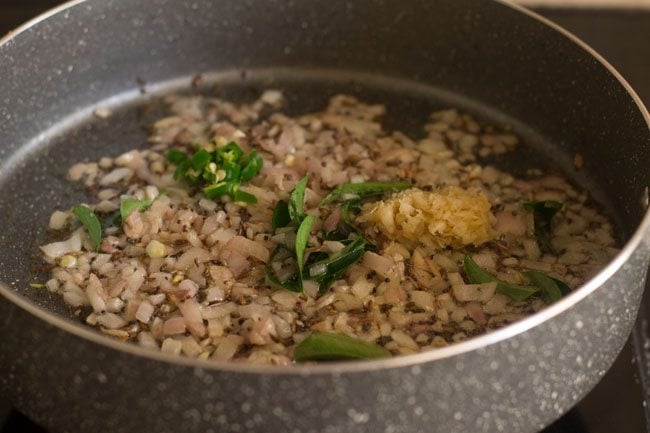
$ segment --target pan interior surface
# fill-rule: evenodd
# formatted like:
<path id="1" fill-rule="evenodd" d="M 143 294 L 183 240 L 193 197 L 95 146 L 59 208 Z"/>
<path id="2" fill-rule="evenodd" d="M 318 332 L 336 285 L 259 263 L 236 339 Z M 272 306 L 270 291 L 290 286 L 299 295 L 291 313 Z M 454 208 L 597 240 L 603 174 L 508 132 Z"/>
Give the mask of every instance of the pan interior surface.
<path id="1" fill-rule="evenodd" d="M 415 139 L 423 136 L 423 126 L 431 111 L 455 107 L 482 120 L 500 126 L 510 125 L 522 139 L 517 151 L 483 161 L 522 177 L 529 168 L 562 173 L 581 188 L 587 190 L 618 228 L 619 242 L 627 238 L 633 230 L 623 229 L 614 206 L 591 173 L 573 168 L 573 155 L 546 139 L 537 131 L 498 111 L 465 97 L 419 83 L 353 72 L 285 69 L 287 70 L 232 71 L 204 74 L 199 87 L 191 87 L 192 77 L 182 77 L 174 80 L 146 85 L 146 90 L 134 88 L 110 99 L 70 114 L 60 123 L 38 135 L 5 160 L 0 172 L 0 220 L 13 229 L 0 236 L 0 247 L 5 253 L 0 256 L 0 280 L 34 303 L 74 322 L 79 323 L 59 295 L 30 287 L 30 283 L 44 283 L 48 277 L 47 267 L 40 259 L 37 246 L 49 241 L 45 231 L 51 211 L 67 209 L 88 199 L 82 185 L 65 180 L 68 168 L 77 162 L 95 161 L 104 156 L 115 157 L 128 150 L 145 148 L 149 124 L 166 114 L 163 95 L 175 93 L 199 93 L 235 102 L 253 101 L 266 89 L 280 89 L 285 97 L 284 112 L 291 115 L 307 113 L 323 109 L 329 97 L 341 93 L 353 95 L 366 102 L 385 104 L 387 111 L 382 123 L 387 130 L 399 129 Z M 91 113 L 98 107 L 111 109 L 111 116 L 100 119 Z"/>
<path id="2" fill-rule="evenodd" d="M 5 229 L 0 236 L 0 335 L 7 350 L 0 350 L 0 365 L 10 366 L 0 385 L 20 406 L 56 431 L 189 431 L 242 431 L 241 417 L 259 419 L 251 431 L 442 431 L 538 431 L 580 399 L 605 374 L 628 335 L 638 307 L 648 262 L 650 216 L 647 212 L 650 150 L 649 115 L 625 80 L 596 53 L 556 26 L 502 1 L 434 0 L 409 4 L 379 0 L 292 2 L 257 0 L 130 0 L 76 0 L 49 15 L 36 20 L 0 42 L 0 219 Z M 44 282 L 48 275 L 37 248 L 48 240 L 46 229 L 51 212 L 90 200 L 82 185 L 65 180 L 70 165 L 147 147 L 148 126 L 166 112 L 161 98 L 168 94 L 197 92 L 236 102 L 252 101 L 265 89 L 280 89 L 286 97 L 285 110 L 289 115 L 321 110 L 332 95 L 343 93 L 386 106 L 384 129 L 400 129 L 415 139 L 425 134 L 421 127 L 431 111 L 453 107 L 497 126 L 511 125 L 522 141 L 517 152 L 485 161 L 521 177 L 530 167 L 560 173 L 584 190 L 613 223 L 622 250 L 605 269 L 572 294 L 516 324 L 437 350 L 379 360 L 291 366 L 263 366 L 181 357 L 113 339 L 82 323 L 58 296 L 29 285 Z M 367 417 L 363 426 L 350 415 L 350 407 Z M 410 400 L 427 409 L 422 415 L 410 411 Z M 108 108 L 112 114 L 106 118 L 92 115 L 97 108 Z M 580 171 L 573 164 L 577 152 L 585 157 Z"/>

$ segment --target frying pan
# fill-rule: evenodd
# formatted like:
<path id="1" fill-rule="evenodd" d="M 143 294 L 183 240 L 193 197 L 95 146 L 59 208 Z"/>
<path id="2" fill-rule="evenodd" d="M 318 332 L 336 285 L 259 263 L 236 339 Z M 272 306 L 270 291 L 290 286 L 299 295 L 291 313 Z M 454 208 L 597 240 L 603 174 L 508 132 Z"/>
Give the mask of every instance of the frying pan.
<path id="1" fill-rule="evenodd" d="M 644 287 L 650 252 L 650 217 L 647 213 L 650 151 L 649 113 L 619 74 L 587 46 L 553 24 L 509 3 L 471 0 L 389 1 L 378 0 L 330 1 L 194 0 L 88 0 L 74 1 L 37 18 L 2 40 L 0 49 L 0 280 L 6 284 L 0 290 L 0 387 L 19 409 L 52 431 L 154 432 L 530 432 L 543 428 L 575 404 L 606 372 L 629 334 Z M 289 113 L 320 109 L 331 94 L 345 92 L 389 106 L 388 124 L 413 133 L 433 108 L 455 106 L 495 122 L 512 125 L 527 144 L 515 158 L 492 161 L 518 173 L 532 166 L 561 171 L 589 191 L 617 226 L 622 250 L 610 264 L 584 286 L 539 313 L 506 328 L 435 351 L 377 361 L 347 362 L 286 368 L 200 361 L 157 353 L 110 339 L 80 324 L 58 298 L 28 285 L 43 276 L 34 257 L 50 212 L 85 200 L 85 192 L 65 182 L 65 171 L 74 161 L 89 160 L 143 146 L 147 123 L 159 112 L 158 96 L 177 91 L 216 91 L 221 97 L 245 101 L 269 86 L 286 91 Z M 105 120 L 91 116 L 96 107 L 109 107 L 114 114 Z M 203 72 L 204 87 L 190 90 L 191 77 Z M 576 152 L 584 155 L 584 167 L 577 171 L 570 163 Z"/>

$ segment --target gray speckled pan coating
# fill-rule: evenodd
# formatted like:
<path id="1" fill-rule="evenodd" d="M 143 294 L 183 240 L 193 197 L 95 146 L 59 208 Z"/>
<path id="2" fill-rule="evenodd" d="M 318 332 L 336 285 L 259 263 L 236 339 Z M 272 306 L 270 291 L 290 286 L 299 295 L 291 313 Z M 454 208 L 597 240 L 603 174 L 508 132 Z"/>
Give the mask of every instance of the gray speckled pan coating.
<path id="1" fill-rule="evenodd" d="M 649 184 L 650 138 L 647 113 L 619 76 L 576 41 L 537 19 L 501 3 L 474 0 L 393 2 L 374 0 L 330 1 L 86 0 L 62 9 L 7 39 L 0 46 L 0 220 L 4 229 L 0 237 L 0 279 L 8 285 L 0 290 L 0 387 L 24 412 L 56 432 L 405 432 L 530 432 L 544 427 L 578 401 L 605 373 L 625 341 L 636 314 L 647 271 L 649 257 L 650 221 L 642 204 Z M 83 199 L 83 192 L 67 187 L 63 173 L 73 161 L 115 153 L 142 143 L 147 113 L 136 108 L 146 97 L 138 96 L 136 78 L 144 79 L 154 91 L 190 81 L 168 81 L 200 72 L 220 72 L 211 78 L 230 81 L 224 88 L 243 98 L 273 79 L 289 88 L 303 77 L 311 77 L 294 105 L 310 107 L 328 93 L 342 89 L 403 102 L 402 120 L 423 104 L 416 99 L 456 101 L 469 107 L 492 107 L 491 118 L 510 118 L 547 159 L 568 170 L 575 151 L 585 156 L 585 169 L 571 176 L 594 190 L 598 199 L 611 211 L 627 244 L 620 255 L 601 274 L 573 294 L 537 315 L 497 332 L 434 352 L 382 361 L 285 368 L 258 367 L 177 359 L 115 342 L 77 324 L 58 299 L 26 286 L 41 274 L 30 273 L 34 245 L 51 209 Z M 106 121 L 92 120 L 89 113 L 101 100 L 103 105 L 133 104 Z M 303 93 L 317 88 L 313 99 Z M 234 79 L 244 69 L 248 78 Z"/>

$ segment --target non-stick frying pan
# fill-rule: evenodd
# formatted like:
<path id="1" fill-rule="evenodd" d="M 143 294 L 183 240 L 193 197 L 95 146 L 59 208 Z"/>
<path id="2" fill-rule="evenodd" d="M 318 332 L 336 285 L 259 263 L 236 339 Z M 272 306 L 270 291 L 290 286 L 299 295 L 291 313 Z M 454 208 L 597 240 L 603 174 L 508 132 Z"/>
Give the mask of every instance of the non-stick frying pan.
<path id="1" fill-rule="evenodd" d="M 388 1 L 139 0 L 76 0 L 31 22 L 2 40 L 0 49 L 0 280 L 7 286 L 0 288 L 0 388 L 20 409 L 53 431 L 66 432 L 396 432 L 536 431 L 557 418 L 589 391 L 609 367 L 628 336 L 645 282 L 650 251 L 650 217 L 647 213 L 650 151 L 649 114 L 623 79 L 593 51 L 559 28 L 508 3 L 472 0 Z M 57 297 L 28 286 L 43 275 L 35 254 L 50 212 L 84 200 L 84 192 L 63 179 L 70 164 L 144 146 L 145 126 L 159 110 L 158 96 L 173 91 L 189 91 L 193 75 L 204 73 L 202 91 L 213 92 L 211 84 L 218 83 L 220 96 L 245 101 L 267 87 L 281 88 L 289 96 L 287 111 L 302 112 L 320 108 L 331 93 L 344 92 L 389 105 L 388 122 L 412 133 L 432 108 L 456 106 L 496 122 L 512 124 L 528 145 L 516 158 L 493 161 L 518 173 L 532 166 L 561 171 L 588 190 L 617 224 L 621 253 L 590 282 L 542 312 L 501 330 L 439 350 L 379 361 L 280 367 L 228 364 L 173 357 L 112 340 L 80 324 Z M 105 120 L 92 117 L 93 109 L 109 106 L 115 114 Z M 584 156 L 584 167 L 577 171 L 570 162 L 577 151 Z"/>

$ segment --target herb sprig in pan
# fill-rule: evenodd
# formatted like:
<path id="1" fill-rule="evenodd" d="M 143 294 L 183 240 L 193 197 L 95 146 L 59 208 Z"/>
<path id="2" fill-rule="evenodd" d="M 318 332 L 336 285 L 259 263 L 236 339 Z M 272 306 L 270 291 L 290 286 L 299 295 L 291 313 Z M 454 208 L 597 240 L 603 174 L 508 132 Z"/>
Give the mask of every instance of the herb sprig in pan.
<path id="1" fill-rule="evenodd" d="M 315 217 L 305 214 L 304 201 L 308 180 L 307 176 L 298 181 L 291 192 L 288 201 L 279 201 L 275 207 L 272 219 L 273 230 L 295 228 L 296 232 L 294 245 L 278 245 L 266 267 L 266 275 L 270 283 L 293 291 L 302 291 L 304 280 L 316 281 L 321 292 L 329 288 L 334 281 L 342 276 L 350 266 L 360 260 L 365 252 L 374 248 L 353 224 L 351 214 L 359 211 L 362 200 L 383 195 L 383 194 L 408 188 L 410 184 L 403 182 L 376 182 L 343 184 L 331 192 L 319 205 L 340 205 L 341 221 L 336 229 L 328 233 L 321 233 L 321 237 L 326 240 L 338 240 L 346 246 L 340 251 L 332 254 L 321 252 L 313 253 L 307 257 L 306 252 L 311 231 L 316 221 Z M 293 258 L 288 252 L 289 248 L 294 251 Z"/>
<path id="2" fill-rule="evenodd" d="M 526 285 L 515 284 L 503 281 L 494 276 L 484 269 L 479 266 L 470 256 L 465 256 L 463 264 L 463 268 L 471 284 L 480 284 L 493 282 L 497 282 L 496 291 L 506 296 L 515 301 L 524 301 L 534 296 L 541 295 L 542 299 L 548 304 L 557 301 L 572 290 L 563 282 L 538 271 L 529 271 L 523 272 L 524 277 L 529 280 L 530 284 Z"/>

